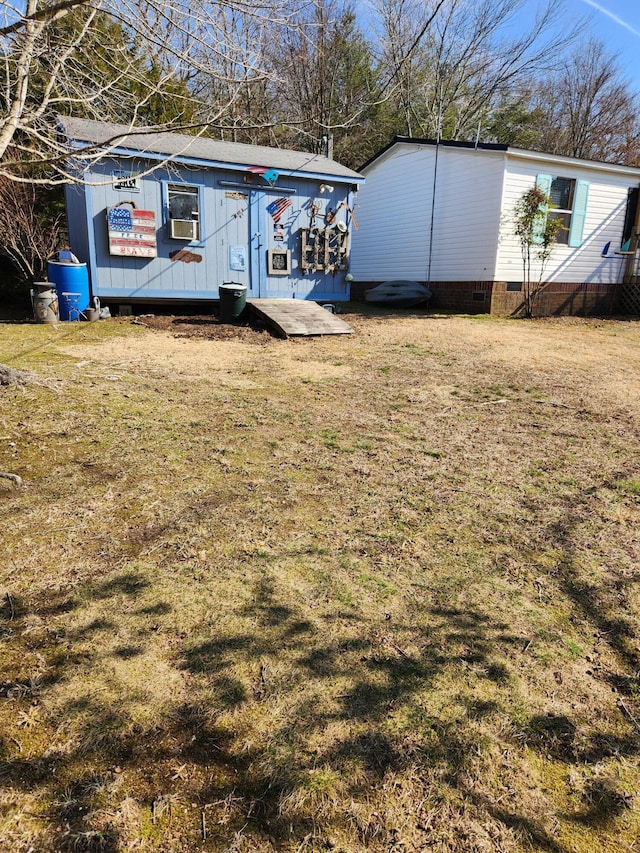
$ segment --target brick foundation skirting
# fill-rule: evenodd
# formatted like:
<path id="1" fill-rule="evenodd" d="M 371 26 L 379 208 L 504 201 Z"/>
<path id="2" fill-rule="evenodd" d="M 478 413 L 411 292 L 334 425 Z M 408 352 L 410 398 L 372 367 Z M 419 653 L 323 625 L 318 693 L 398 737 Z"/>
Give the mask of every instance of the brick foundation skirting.
<path id="1" fill-rule="evenodd" d="M 433 309 L 451 310 L 461 313 L 483 313 L 501 316 L 517 316 L 523 313 L 523 292 L 511 289 L 506 282 L 421 282 L 429 287 L 433 295 L 429 305 Z M 534 316 L 557 316 L 564 315 L 581 316 L 596 315 L 600 316 L 614 314 L 618 306 L 619 285 L 598 283 L 559 283 L 551 282 L 539 293 L 534 306 Z M 351 282 L 351 300 L 363 301 L 366 292 L 382 282 Z"/>

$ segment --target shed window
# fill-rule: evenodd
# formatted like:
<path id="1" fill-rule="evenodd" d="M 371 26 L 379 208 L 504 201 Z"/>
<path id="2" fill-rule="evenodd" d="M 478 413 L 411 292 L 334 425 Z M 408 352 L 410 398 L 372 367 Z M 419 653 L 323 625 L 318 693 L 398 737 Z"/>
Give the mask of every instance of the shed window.
<path id="1" fill-rule="evenodd" d="M 200 187 L 180 184 L 167 184 L 167 205 L 169 238 L 193 241 L 200 241 Z"/>

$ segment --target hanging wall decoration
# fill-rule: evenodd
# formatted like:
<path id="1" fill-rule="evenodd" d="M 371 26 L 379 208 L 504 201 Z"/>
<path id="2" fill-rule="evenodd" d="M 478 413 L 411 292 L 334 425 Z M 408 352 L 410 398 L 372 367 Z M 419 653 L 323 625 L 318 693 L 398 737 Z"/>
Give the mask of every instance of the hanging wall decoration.
<path id="1" fill-rule="evenodd" d="M 169 258 L 173 261 L 180 261 L 184 263 L 201 263 L 203 259 L 202 255 L 191 251 L 187 249 L 179 249 L 181 250 L 176 250 L 169 253 Z"/>
<path id="2" fill-rule="evenodd" d="M 140 180 L 138 176 L 131 172 L 126 170 L 112 170 L 112 176 L 113 188 L 119 191 L 136 192 L 140 192 L 141 188 Z"/>
<path id="3" fill-rule="evenodd" d="M 267 210 L 276 224 L 280 221 L 281 217 L 284 212 L 292 203 L 290 199 L 285 197 L 281 197 L 273 201 L 267 206 Z"/>
<path id="4" fill-rule="evenodd" d="M 336 214 L 343 206 L 350 215 L 353 226 L 356 231 L 360 229 L 354 213 L 352 209 L 346 201 L 341 201 L 336 209 Z"/>
<path id="5" fill-rule="evenodd" d="M 246 271 L 246 246 L 242 245 L 231 245 L 229 248 L 229 264 L 231 270 L 238 271 Z"/>
<path id="6" fill-rule="evenodd" d="M 272 168 L 254 166 L 248 168 L 247 171 L 253 175 L 261 176 L 270 186 L 274 186 L 279 177 L 279 172 Z"/>
<path id="7" fill-rule="evenodd" d="M 315 221 L 320 211 L 320 207 L 316 203 L 312 203 L 309 208 L 309 218 L 310 216 L 309 228 L 313 229 L 315 226 Z"/>
<path id="8" fill-rule="evenodd" d="M 269 249 L 267 252 L 267 269 L 268 275 L 289 275 L 291 272 L 291 254 L 290 250 L 282 249 Z"/>
<path id="9" fill-rule="evenodd" d="M 107 215 L 109 250 L 111 255 L 149 258 L 157 258 L 156 221 L 155 211 L 138 209 L 132 201 L 126 201 L 112 207 L 107 208 Z"/>

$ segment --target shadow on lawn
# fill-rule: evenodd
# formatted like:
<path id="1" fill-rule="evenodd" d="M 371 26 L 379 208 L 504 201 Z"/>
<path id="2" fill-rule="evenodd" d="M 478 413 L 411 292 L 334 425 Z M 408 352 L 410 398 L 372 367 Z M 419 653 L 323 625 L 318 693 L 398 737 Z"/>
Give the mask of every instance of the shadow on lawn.
<path id="1" fill-rule="evenodd" d="M 637 567 L 625 567 L 618 564 L 606 566 L 606 573 L 599 582 L 580 577 L 575 545 L 578 532 L 586 519 L 591 517 L 594 507 L 595 495 L 585 493 L 567 506 L 566 514 L 553 528 L 553 538 L 562 555 L 558 573 L 562 591 L 572 605 L 576 615 L 590 626 L 595 637 L 608 648 L 611 657 L 616 663 L 615 671 L 605 666 L 597 673 L 598 677 L 604 678 L 620 697 L 640 698 L 640 654 L 637 630 L 634 624 L 635 615 L 632 598 L 640 582 L 640 572 Z"/>
<path id="2" fill-rule="evenodd" d="M 486 665 L 489 679 L 497 643 L 504 642 L 505 624 L 491 624 L 482 614 L 468 610 L 437 609 L 429 636 L 419 635 L 410 653 L 398 644 L 403 626 L 385 625 L 384 633 L 354 637 L 352 619 L 337 620 L 326 634 L 305 616 L 303 608 L 280 602 L 274 581 L 264 574 L 254 588 L 253 600 L 241 614 L 251 630 L 184 645 L 181 667 L 203 688 L 192 702 L 180 702 L 152 727 L 133 723 L 126 707 L 100 703 L 99 694 L 69 702 L 62 715 L 75 734 L 65 745 L 58 738 L 30 758 L 7 757 L 11 744 L 4 740 L 1 770 L 4 784 L 16 789 L 46 791 L 52 850 L 114 853 L 125 844 L 121 810 L 106 807 L 108 793 L 128 785 L 155 816 L 158 832 L 169 829 L 169 813 L 157 806 L 172 799 L 196 805 L 189 825 L 182 828 L 184 843 L 198 845 L 206 831 L 210 849 L 221 849 L 240 831 L 273 850 L 299 845 L 311 834 L 330 833 L 335 816 L 327 806 L 336 798 L 347 803 L 356 796 L 362 799 L 389 774 L 412 767 L 419 773 L 437 764 L 451 786 L 456 784 L 475 748 L 474 736 L 463 727 L 431 717 L 413 737 L 393 734 L 385 724 L 390 714 L 407 703 L 452 661 L 446 643 L 461 648 L 469 661 Z M 96 619 L 65 636 L 65 654 L 51 657 L 46 686 L 68 678 L 76 662 L 74 645 L 96 640 L 112 628 L 109 621 Z M 132 610 L 148 587 L 148 580 L 130 571 L 110 576 L 84 592 L 96 600 L 119 595 L 122 606 Z M 379 816 L 353 816 L 350 831 L 362 846 L 391 844 L 394 834 Z M 241 734 L 220 713 L 251 705 L 266 727 L 243 744 Z M 164 602 L 137 608 L 160 620 L 171 611 Z M 475 720 L 494 711 L 491 702 L 468 707 Z M 335 736 L 325 740 L 321 737 L 329 725 L 337 725 Z M 116 650 L 122 656 L 142 651 L 138 646 Z M 82 598 L 77 594 L 66 601 L 80 608 Z M 180 775 L 180 767 L 191 765 L 188 777 Z M 246 680 L 247 671 L 256 674 L 252 684 Z M 347 686 L 336 692 L 337 682 Z"/>
<path id="3" fill-rule="evenodd" d="M 271 850 L 302 845 L 310 838 L 329 845 L 334 819 L 344 824 L 362 847 L 390 849 L 395 833 L 382 816 L 330 811 L 333 803 L 362 802 L 390 776 L 409 770 L 421 785 L 434 773 L 462 799 L 476 820 L 492 819 L 549 853 L 565 853 L 568 849 L 539 822 L 470 787 L 468 770 L 480 747 L 475 723 L 494 715 L 498 703 L 459 694 L 465 715 L 449 720 L 424 705 L 423 697 L 436 678 L 453 667 L 469 668 L 497 689 L 509 686 L 510 674 L 502 658 L 523 640 L 511 633 L 508 621 L 496 622 L 474 608 L 428 607 L 429 631 L 389 621 L 355 628 L 353 614 L 337 614 L 331 625 L 306 618 L 306 607 L 281 602 L 274 579 L 264 572 L 254 587 L 251 603 L 239 614 L 247 629 L 196 642 L 183 638 L 176 663 L 196 684 L 193 701 L 180 701 L 152 726 L 133 723 L 126 705 L 110 707 L 93 698 L 70 702 L 64 713 L 67 722 L 83 718 L 85 725 L 66 745 L 54 741 L 22 758 L 8 738 L 1 739 L 0 775 L 5 786 L 26 791 L 47 790 L 53 852 L 114 853 L 126 844 L 123 811 L 106 807 L 109 792 L 122 788 L 150 811 L 155 834 L 171 831 L 171 802 L 190 803 L 190 818 L 181 817 L 181 843 L 223 849 L 240 833 Z M 553 532 L 553 546 L 562 549 L 561 590 L 580 618 L 586 620 L 608 646 L 620 666 L 602 674 L 624 697 L 636 695 L 638 660 L 626 591 L 613 574 L 606 585 L 588 585 L 579 577 L 573 543 L 576 528 L 588 510 L 583 500 L 568 506 L 566 516 Z M 532 748 L 565 764 L 595 764 L 612 755 L 638 755 L 638 738 L 601 734 L 580 738 L 577 722 L 562 714 L 536 714 L 523 726 L 522 739 Z M 68 678 L 79 659 L 73 645 L 112 629 L 111 621 L 98 618 L 65 637 L 64 653 L 52 651 L 53 639 L 41 645 L 50 662 L 45 681 L 20 695 L 4 682 L 2 695 L 26 715 L 39 704 L 38 692 Z M 161 621 L 173 611 L 168 602 L 138 602 L 153 585 L 131 570 L 112 575 L 84 592 L 97 600 L 120 596 L 126 608 Z M 600 780 L 586 787 L 583 811 L 570 818 L 586 826 L 603 826 L 630 807 L 628 796 Z M 52 599 L 38 613 L 43 619 L 83 607 L 79 591 Z M 6 603 L 0 616 L 16 643 L 29 606 L 17 601 L 10 621 Z M 264 727 L 257 735 L 234 729 L 234 713 L 249 707 Z M 414 725 L 396 729 L 387 722 L 398 710 L 413 714 Z M 115 654 L 123 659 L 143 653 L 143 632 L 138 643 L 119 646 Z M 322 738 L 329 726 L 335 734 Z M 189 764 L 187 777 L 179 769 Z"/>

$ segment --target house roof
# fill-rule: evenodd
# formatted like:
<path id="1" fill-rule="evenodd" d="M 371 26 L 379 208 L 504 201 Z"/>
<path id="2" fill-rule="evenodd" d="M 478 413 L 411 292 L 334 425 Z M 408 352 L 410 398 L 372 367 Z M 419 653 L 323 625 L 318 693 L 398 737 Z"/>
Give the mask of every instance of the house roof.
<path id="1" fill-rule="evenodd" d="M 434 146 L 439 145 L 445 147 L 488 150 L 493 151 L 508 151 L 508 146 L 503 144 L 485 143 L 480 143 L 476 144 L 472 142 L 448 140 L 439 140 L 427 138 L 418 138 L 412 137 L 396 136 L 383 148 L 375 154 L 360 167 L 361 172 L 362 171 L 396 145 L 400 143 L 421 146 Z"/>
<path id="2" fill-rule="evenodd" d="M 461 141 L 441 140 L 396 136 L 389 144 L 378 152 L 359 168 L 362 172 L 398 144 L 403 144 L 421 146 L 434 146 L 439 145 L 443 147 L 494 152 L 503 152 L 506 156 L 526 160 L 535 160 L 558 164 L 573 165 L 578 165 L 607 172 L 616 172 L 626 174 L 637 180 L 640 180 L 640 168 L 618 164 L 592 160 L 574 158 L 562 155 L 556 155 L 516 148 L 505 144 L 479 143 Z"/>
<path id="3" fill-rule="evenodd" d="M 204 166 L 225 165 L 233 164 L 242 167 L 265 167 L 289 174 L 297 173 L 346 179 L 352 181 L 362 181 L 363 177 L 358 173 L 321 154 L 222 141 L 199 136 L 192 136 L 138 127 L 63 116 L 57 118 L 59 129 L 70 142 L 100 146 L 117 153 L 167 157 L 179 162 L 197 163 Z"/>

